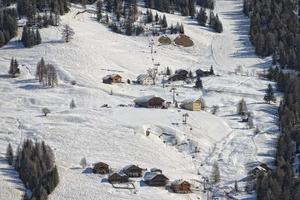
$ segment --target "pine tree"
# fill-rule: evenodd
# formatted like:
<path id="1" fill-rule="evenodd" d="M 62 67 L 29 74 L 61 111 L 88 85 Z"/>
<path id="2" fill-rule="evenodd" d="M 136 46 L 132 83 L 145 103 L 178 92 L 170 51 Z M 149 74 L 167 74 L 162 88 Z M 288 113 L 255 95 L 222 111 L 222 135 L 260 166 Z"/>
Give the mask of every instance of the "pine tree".
<path id="1" fill-rule="evenodd" d="M 221 181 L 219 180 L 221 179 L 219 167 L 217 162 L 215 162 L 213 166 L 211 177 L 213 183 L 215 184 Z"/>
<path id="2" fill-rule="evenodd" d="M 6 152 L 6 158 L 9 165 L 13 165 L 13 161 L 14 159 L 13 156 L 14 158 L 13 154 L 13 150 L 11 145 L 9 142 Z"/>
<path id="3" fill-rule="evenodd" d="M 36 31 L 35 44 L 41 44 L 42 41 L 39 30 L 37 29 Z"/>
<path id="4" fill-rule="evenodd" d="M 198 76 L 195 84 L 195 88 L 202 89 L 203 89 L 203 86 L 201 78 Z"/>
<path id="5" fill-rule="evenodd" d="M 103 4 L 102 6 L 102 1 L 97 1 L 97 21 L 100 21 L 102 18 L 102 8 Z"/>
<path id="6" fill-rule="evenodd" d="M 70 109 L 72 109 L 76 108 L 75 102 L 73 98 L 70 103 Z"/>
<path id="7" fill-rule="evenodd" d="M 264 100 L 269 104 L 272 102 L 276 102 L 276 99 L 274 95 L 273 88 L 271 84 L 269 84 L 267 89 L 266 92 L 265 97 L 264 95 Z"/>
<path id="8" fill-rule="evenodd" d="M 74 30 L 67 24 L 66 23 L 63 27 L 62 34 L 62 38 L 63 38 L 65 42 L 70 42 L 71 39 L 73 39 L 73 37 L 75 34 Z"/>
<path id="9" fill-rule="evenodd" d="M 162 27 L 165 28 L 169 27 L 168 26 L 167 22 L 166 17 L 167 16 L 163 15 L 162 23 Z"/>
<path id="10" fill-rule="evenodd" d="M 209 71 L 210 75 L 214 75 L 214 70 L 212 65 L 211 64 L 210 73 Z"/>
<path id="11" fill-rule="evenodd" d="M 6 42 L 5 39 L 4 33 L 0 30 L 0 47 L 4 46 Z"/>

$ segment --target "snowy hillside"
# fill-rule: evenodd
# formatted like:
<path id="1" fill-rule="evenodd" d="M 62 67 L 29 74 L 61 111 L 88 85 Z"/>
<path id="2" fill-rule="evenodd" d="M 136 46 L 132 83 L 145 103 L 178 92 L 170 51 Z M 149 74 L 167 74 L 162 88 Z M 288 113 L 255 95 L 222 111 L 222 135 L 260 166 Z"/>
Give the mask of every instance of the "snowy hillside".
<path id="1" fill-rule="evenodd" d="M 204 177 L 210 177 L 213 162 L 218 162 L 221 173 L 221 182 L 215 189 L 220 191 L 233 186 L 235 180 L 239 181 L 241 187 L 245 185 L 244 179 L 250 169 L 262 162 L 271 163 L 273 159 L 277 135 L 276 116 L 277 106 L 264 104 L 263 97 L 269 81 L 260 79 L 257 74 L 270 65 L 270 60 L 256 57 L 248 39 L 249 20 L 242 15 L 242 0 L 217 0 L 216 10 L 223 23 L 224 33 L 217 34 L 206 28 L 198 26 L 188 18 L 176 15 L 166 14 L 168 23 L 183 22 L 186 33 L 194 42 L 195 46 L 187 48 L 173 45 L 161 46 L 154 36 L 156 54 L 155 58 L 160 64 L 159 70 L 163 70 L 168 66 L 173 70 L 182 68 L 195 71 L 199 68 L 207 70 L 212 64 L 218 76 L 203 78 L 204 91 L 196 90 L 186 85 L 177 85 L 178 101 L 193 97 L 203 97 L 208 108 L 205 112 L 191 112 L 174 108 L 166 109 L 149 109 L 118 106 L 133 104 L 134 98 L 146 95 L 156 95 L 172 102 L 171 84 L 164 88 L 160 84 L 153 86 L 143 86 L 124 83 L 109 85 L 101 83 L 103 77 L 116 71 L 123 76 L 124 82 L 128 79 L 133 80 L 140 74 L 145 73 L 152 63 L 149 45 L 150 37 L 130 37 L 113 33 L 106 27 L 96 22 L 93 14 L 85 13 L 75 16 L 80 8 L 72 7 L 70 12 L 62 17 L 62 23 L 71 25 L 75 32 L 74 38 L 69 44 L 61 41 L 60 27 L 52 27 L 41 30 L 43 43 L 30 49 L 25 49 L 16 42 L 20 35 L 0 50 L 0 124 L 2 128 L 0 134 L 0 152 L 4 154 L 8 141 L 16 148 L 23 139 L 45 140 L 55 151 L 60 177 L 60 183 L 53 193 L 49 196 L 51 200 L 62 199 L 76 200 L 83 199 L 143 199 L 147 200 L 178 199 L 205 199 L 206 195 L 200 191 L 182 195 L 171 193 L 162 188 L 148 187 L 141 184 L 138 178 L 135 183 L 136 191 L 116 189 L 109 184 L 101 182 L 104 177 L 83 172 L 79 165 L 81 158 L 86 157 L 89 165 L 99 161 L 107 162 L 113 169 L 119 169 L 129 164 L 137 164 L 143 168 L 158 167 L 171 181 L 179 178 L 202 181 Z M 35 67 L 42 56 L 47 63 L 54 64 L 59 74 L 59 88 L 43 88 L 35 79 Z M 0 192 L 0 199 L 20 199 L 23 187 L 5 177 L 6 164 L 0 159 L 0 191 L 5 190 L 5 196 Z M 236 113 L 236 106 L 241 97 L 247 101 L 249 111 L 254 112 L 254 122 L 261 132 L 254 134 L 254 129 L 248 129 L 245 123 L 240 123 L 240 118 Z M 20 64 L 21 76 L 13 80 L 6 76 L 11 57 L 17 58 Z M 172 134 L 181 145 L 173 146 L 160 135 L 166 132 Z M 44 106 L 52 110 L 48 117 L 43 117 L 41 111 Z M 211 115 L 213 105 L 218 105 L 220 109 L 216 115 Z M 76 108 L 72 110 L 68 109 L 71 99 L 75 100 Z M 183 113 L 188 113 L 187 125 L 182 123 Z M 244 73 L 233 73 L 239 65 L 243 67 Z M 149 127 L 152 133 L 147 137 L 145 133 Z M 200 148 L 198 153 L 193 152 L 194 147 Z M 74 79 L 78 85 L 70 85 Z M 100 107 L 106 103 L 109 107 Z"/>

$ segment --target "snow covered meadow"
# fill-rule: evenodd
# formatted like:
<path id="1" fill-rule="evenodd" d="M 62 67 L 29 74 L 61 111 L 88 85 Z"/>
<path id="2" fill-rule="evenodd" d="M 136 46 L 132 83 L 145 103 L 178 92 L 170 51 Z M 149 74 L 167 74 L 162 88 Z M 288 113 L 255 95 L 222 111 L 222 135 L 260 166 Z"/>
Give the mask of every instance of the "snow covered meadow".
<path id="1" fill-rule="evenodd" d="M 249 171 L 261 162 L 272 164 L 278 130 L 276 123 L 277 106 L 264 104 L 263 97 L 269 81 L 262 79 L 257 75 L 270 65 L 270 59 L 261 59 L 256 56 L 248 39 L 249 20 L 242 14 L 242 0 L 217 0 L 215 11 L 222 20 L 224 29 L 223 34 L 217 34 L 206 28 L 201 27 L 186 17 L 176 15 L 166 14 L 168 23 L 183 22 L 186 34 L 194 41 L 195 46 L 187 48 L 174 45 L 160 45 L 154 36 L 156 54 L 154 59 L 160 63 L 160 70 L 164 70 L 167 66 L 174 70 L 181 68 L 194 71 L 200 68 L 207 70 L 212 64 L 217 75 L 203 78 L 204 91 L 199 90 L 177 83 L 163 87 L 160 83 L 154 86 L 143 86 L 124 83 L 109 85 L 101 83 L 103 77 L 115 71 L 122 75 L 124 80 L 128 79 L 133 80 L 140 74 L 145 73 L 152 63 L 149 45 L 150 37 L 130 37 L 113 33 L 106 27 L 96 22 L 92 13 L 84 13 L 75 17 L 80 8 L 72 7 L 70 12 L 62 17 L 62 23 L 71 25 L 75 32 L 74 39 L 69 43 L 62 43 L 60 33 L 61 27 L 52 27 L 41 30 L 43 44 L 25 50 L 17 41 L 20 35 L 0 50 L 0 175 L 0 199 L 21 199 L 23 187 L 13 170 L 8 167 L 3 159 L 8 142 L 16 149 L 20 142 L 26 138 L 45 141 L 54 149 L 60 176 L 60 184 L 50 196 L 50 200 L 63 199 L 77 200 L 82 199 L 206 199 L 206 194 L 202 194 L 202 188 L 190 194 L 173 194 L 162 188 L 144 186 L 137 179 L 134 183 L 137 190 L 120 190 L 113 188 L 110 184 L 101 182 L 102 176 L 84 173 L 79 164 L 81 158 L 86 157 L 89 165 L 99 161 L 107 162 L 112 168 L 117 170 L 129 164 L 137 164 L 143 168 L 158 167 L 171 180 L 182 178 L 196 183 L 210 176 L 213 164 L 217 161 L 221 174 L 221 181 L 214 189 L 214 194 L 219 197 L 232 187 L 236 179 L 242 189 L 245 184 L 244 179 Z M 178 101 L 193 97 L 201 97 L 206 101 L 207 111 L 195 112 L 175 108 L 163 109 L 150 109 L 118 106 L 121 104 L 130 105 L 136 97 L 147 95 L 156 95 L 172 102 L 171 87 L 177 87 Z M 35 67 L 41 57 L 56 67 L 59 77 L 59 86 L 55 88 L 44 88 L 35 79 Z M 249 111 L 253 112 L 255 125 L 259 130 L 258 134 L 248 127 L 236 113 L 236 105 L 243 97 L 246 101 Z M 21 76 L 14 79 L 6 77 L 11 57 L 17 58 L 20 64 Z M 170 145 L 161 136 L 162 132 L 172 134 L 182 146 Z M 52 111 L 47 117 L 42 116 L 41 109 L 46 107 Z M 239 199 L 252 199 L 251 195 L 241 194 L 235 197 Z M 214 115 L 210 114 L 214 105 L 219 105 L 219 111 Z M 77 107 L 70 111 L 69 104 L 73 98 Z M 187 125 L 182 123 L 183 113 L 188 113 Z M 243 69 L 243 73 L 234 73 L 239 64 Z M 150 128 L 151 132 L 149 136 L 145 136 L 145 131 Z M 199 147 L 199 152 L 192 152 L 195 146 Z M 78 84 L 72 85 L 73 79 Z M 101 106 L 108 103 L 108 107 Z"/>

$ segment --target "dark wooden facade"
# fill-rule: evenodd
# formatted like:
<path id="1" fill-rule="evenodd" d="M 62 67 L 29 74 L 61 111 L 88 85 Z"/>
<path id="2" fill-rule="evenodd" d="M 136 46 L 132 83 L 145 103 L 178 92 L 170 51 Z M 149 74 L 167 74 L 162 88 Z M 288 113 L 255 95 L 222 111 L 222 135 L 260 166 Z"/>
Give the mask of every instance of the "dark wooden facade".
<path id="1" fill-rule="evenodd" d="M 108 182 L 112 184 L 117 183 L 124 183 L 129 181 L 129 179 L 127 175 L 122 173 L 114 173 L 110 175 L 109 174 L 108 181 Z"/>
<path id="2" fill-rule="evenodd" d="M 188 182 L 183 180 L 179 180 L 177 181 L 173 181 L 175 182 L 171 183 L 171 189 L 174 191 L 172 192 L 179 193 L 187 193 L 191 192 L 191 184 Z"/>
<path id="3" fill-rule="evenodd" d="M 109 165 L 105 163 L 101 162 L 97 162 L 99 163 L 95 163 L 93 169 L 93 173 L 98 174 L 108 174 L 109 172 Z"/>
<path id="4" fill-rule="evenodd" d="M 167 183 L 169 179 L 165 176 L 162 174 L 156 174 L 154 175 L 149 177 L 145 177 L 144 181 L 147 185 L 152 186 L 157 186 L 157 187 L 161 186 L 165 186 Z"/>
<path id="5" fill-rule="evenodd" d="M 103 83 L 108 84 L 116 83 L 120 83 L 122 82 L 122 78 L 121 76 L 117 74 L 112 74 L 114 75 L 109 75 L 103 78 Z"/>
<path id="6" fill-rule="evenodd" d="M 159 97 L 153 96 L 147 96 L 145 97 L 141 97 L 134 100 L 136 101 L 134 101 L 136 105 L 136 106 L 140 107 L 151 108 L 162 108 L 164 105 L 165 100 Z"/>
<path id="7" fill-rule="evenodd" d="M 142 168 L 137 167 L 139 166 L 134 165 L 131 165 L 124 167 L 122 171 L 124 173 L 129 177 L 142 177 Z"/>

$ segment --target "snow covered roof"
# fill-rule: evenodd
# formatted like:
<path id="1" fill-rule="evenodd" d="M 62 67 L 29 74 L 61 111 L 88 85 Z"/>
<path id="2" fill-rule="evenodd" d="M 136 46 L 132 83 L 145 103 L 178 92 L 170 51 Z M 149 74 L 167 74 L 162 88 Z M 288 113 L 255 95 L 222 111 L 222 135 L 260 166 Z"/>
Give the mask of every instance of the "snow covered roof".
<path id="1" fill-rule="evenodd" d="M 129 165 L 128 165 L 124 167 L 123 167 L 122 171 L 125 171 L 132 167 L 136 168 L 140 168 L 136 165 L 131 164 Z"/>
<path id="2" fill-rule="evenodd" d="M 175 185 L 179 185 L 185 182 L 191 184 L 187 181 L 182 179 L 176 179 L 178 180 L 174 180 L 171 184 Z"/>
<path id="3" fill-rule="evenodd" d="M 103 76 L 103 80 L 105 80 L 119 76 L 117 77 L 122 77 L 118 74 L 111 74 L 109 75 L 108 75 L 104 77 Z"/>
<path id="4" fill-rule="evenodd" d="M 144 181 L 150 181 L 156 177 L 158 176 L 162 176 L 163 178 L 168 179 L 167 177 L 162 174 L 160 174 L 153 172 L 146 172 L 144 176 Z"/>
<path id="5" fill-rule="evenodd" d="M 157 96 L 153 95 L 148 95 L 150 96 L 145 96 L 136 98 L 134 101 L 136 104 L 142 103 L 146 103 L 147 102 L 153 98 L 154 98 Z M 164 99 L 161 100 L 166 101 Z M 160 97 L 156 97 L 158 98 L 160 98 Z"/>
<path id="6" fill-rule="evenodd" d="M 199 100 L 202 102 L 204 100 L 200 97 L 196 98 L 192 98 L 186 99 L 182 101 L 183 104 L 192 103 Z"/>
<path id="7" fill-rule="evenodd" d="M 137 77 L 137 81 L 140 81 L 138 82 L 145 80 L 145 79 L 151 77 L 147 74 L 141 74 Z"/>

